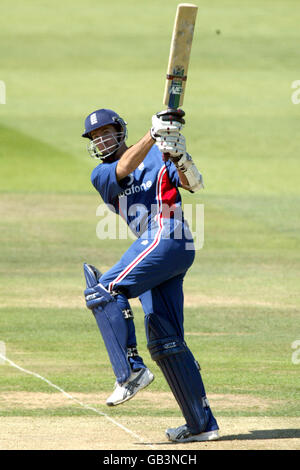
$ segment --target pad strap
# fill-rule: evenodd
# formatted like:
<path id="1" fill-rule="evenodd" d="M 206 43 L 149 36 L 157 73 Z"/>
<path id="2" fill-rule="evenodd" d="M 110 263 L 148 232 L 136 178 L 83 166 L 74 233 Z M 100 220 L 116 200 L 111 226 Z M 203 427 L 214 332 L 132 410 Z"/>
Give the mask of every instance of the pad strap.
<path id="1" fill-rule="evenodd" d="M 127 319 L 132 319 L 134 318 L 133 311 L 129 308 L 125 309 L 122 310 L 124 318 Z"/>

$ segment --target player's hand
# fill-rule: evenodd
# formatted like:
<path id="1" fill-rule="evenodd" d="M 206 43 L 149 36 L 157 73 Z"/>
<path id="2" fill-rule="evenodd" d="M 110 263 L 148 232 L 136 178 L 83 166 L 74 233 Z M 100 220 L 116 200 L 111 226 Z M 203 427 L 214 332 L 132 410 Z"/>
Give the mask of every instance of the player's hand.
<path id="1" fill-rule="evenodd" d="M 179 135 L 180 131 L 183 127 L 185 122 L 183 118 L 185 114 L 183 110 L 172 110 L 168 109 L 155 114 L 152 117 L 152 126 L 150 130 L 151 136 L 155 140 L 160 137 L 171 135 Z"/>
<path id="2" fill-rule="evenodd" d="M 156 144 L 160 151 L 164 154 L 165 158 L 167 157 L 171 159 L 171 160 L 176 159 L 186 154 L 186 145 L 185 138 L 180 132 L 177 136 L 173 134 L 160 136 L 156 138 Z"/>

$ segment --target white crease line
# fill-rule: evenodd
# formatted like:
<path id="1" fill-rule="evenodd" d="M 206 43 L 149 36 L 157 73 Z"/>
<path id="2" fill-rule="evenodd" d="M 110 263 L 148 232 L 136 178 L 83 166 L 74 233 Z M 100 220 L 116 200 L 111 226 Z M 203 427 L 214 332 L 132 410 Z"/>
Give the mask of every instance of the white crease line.
<path id="1" fill-rule="evenodd" d="M 40 379 L 59 391 L 68 398 L 72 400 L 84 408 L 93 411 L 99 415 L 103 416 L 109 421 L 120 428 L 124 431 L 137 439 L 144 444 L 154 449 L 156 448 L 151 444 L 144 441 L 141 437 L 112 418 L 106 414 L 80 401 L 68 393 L 64 391 L 64 390 L 47 379 L 36 373 L 25 369 L 19 366 L 0 353 L 0 359 L 1 359 L 9 363 L 13 367 L 25 373 L 33 376 Z"/>

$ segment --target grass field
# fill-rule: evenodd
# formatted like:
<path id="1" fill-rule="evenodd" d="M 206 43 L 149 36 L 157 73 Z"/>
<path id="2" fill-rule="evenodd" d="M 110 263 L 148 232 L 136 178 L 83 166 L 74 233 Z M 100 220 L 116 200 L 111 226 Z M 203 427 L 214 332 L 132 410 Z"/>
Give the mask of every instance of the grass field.
<path id="1" fill-rule="evenodd" d="M 152 114 L 160 110 L 171 34 L 177 1 L 120 1 L 53 2 L 15 1 L 2 0 L 0 24 L 0 79 L 6 83 L 6 105 L 0 105 L 0 211 L 1 217 L 0 248 L 0 341 L 5 342 L 7 358 L 20 367 L 38 374 L 88 405 L 142 434 L 146 441 L 164 439 L 163 429 L 172 422 L 181 423 L 180 414 L 158 369 L 148 355 L 143 326 L 143 313 L 137 300 L 133 301 L 140 352 L 156 375 L 156 380 L 139 398 L 114 409 L 105 408 L 105 398 L 112 389 L 114 379 L 94 319 L 85 307 L 83 296 L 84 282 L 82 262 L 91 262 L 104 271 L 116 262 L 132 240 L 99 240 L 96 236 L 96 209 L 101 201 L 90 183 L 90 173 L 95 163 L 88 156 L 81 136 L 85 115 L 100 107 L 114 108 L 129 124 L 129 144 L 134 144 L 149 128 Z M 299 311 L 300 301 L 300 202 L 299 127 L 300 105 L 291 104 L 291 83 L 299 78 L 299 2 L 291 0 L 264 1 L 195 1 L 199 8 L 184 106 L 187 116 L 185 132 L 189 151 L 203 172 L 206 189 L 195 195 L 182 193 L 184 204 L 203 203 L 205 212 L 205 242 L 185 280 L 185 322 L 186 340 L 200 363 L 208 394 L 224 435 L 217 448 L 226 448 L 233 439 L 237 448 L 247 448 L 247 433 L 253 432 L 248 443 L 266 448 L 300 448 L 299 365 L 292 357 L 292 343 L 300 338 Z M 39 378 L 22 372 L 7 362 L 0 366 L 0 449 L 38 447 L 39 423 L 48 423 L 50 439 L 40 444 L 44 448 L 80 446 L 74 433 L 76 427 L 96 436 L 107 424 L 92 411 L 72 402 Z M 96 448 L 119 448 L 120 428 L 109 443 L 98 438 Z M 59 444 L 53 428 L 71 440 Z M 24 431 L 29 425 L 33 438 L 25 442 Z M 134 444 L 123 441 L 125 449 Z"/>

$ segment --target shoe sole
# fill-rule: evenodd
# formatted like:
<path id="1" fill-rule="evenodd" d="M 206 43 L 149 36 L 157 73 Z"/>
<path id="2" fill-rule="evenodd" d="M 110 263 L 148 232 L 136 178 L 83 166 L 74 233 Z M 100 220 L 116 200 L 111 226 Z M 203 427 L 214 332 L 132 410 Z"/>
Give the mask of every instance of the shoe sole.
<path id="1" fill-rule="evenodd" d="M 207 441 L 218 440 L 220 436 L 217 430 L 213 431 L 210 431 L 201 433 L 196 435 L 192 435 L 187 438 L 181 439 L 172 439 L 166 430 L 166 435 L 169 441 L 181 443 L 190 442 L 202 442 Z"/>
<path id="2" fill-rule="evenodd" d="M 152 377 L 150 381 L 146 384 L 142 386 L 136 391 L 131 395 L 122 400 L 121 400 L 117 402 L 106 402 L 106 405 L 109 406 L 116 406 L 125 402 L 131 399 L 140 391 L 145 388 L 152 383 L 154 379 L 154 375 L 152 373 Z"/>

